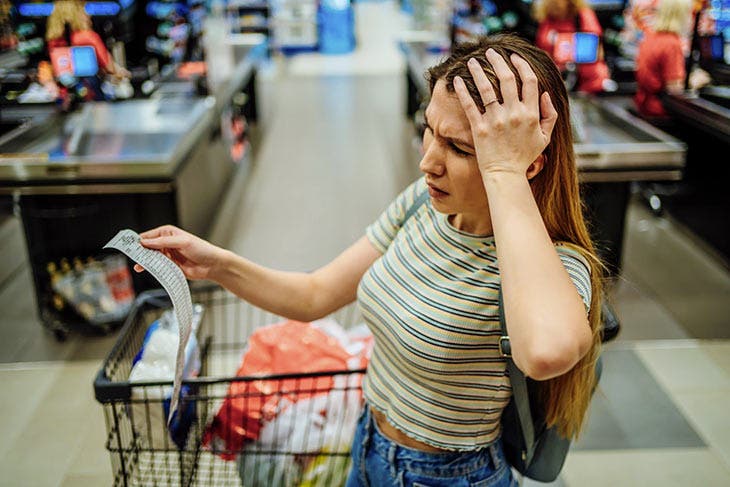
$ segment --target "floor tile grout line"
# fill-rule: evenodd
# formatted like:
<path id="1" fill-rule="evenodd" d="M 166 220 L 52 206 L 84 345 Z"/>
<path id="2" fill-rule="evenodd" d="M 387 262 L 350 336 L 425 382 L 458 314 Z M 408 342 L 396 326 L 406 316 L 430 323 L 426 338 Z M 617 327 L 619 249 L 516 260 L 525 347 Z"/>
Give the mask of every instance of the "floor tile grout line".
<path id="1" fill-rule="evenodd" d="M 691 338 L 685 339 L 656 339 L 621 341 L 611 342 L 603 346 L 603 351 L 622 350 L 655 350 L 678 349 L 699 349 L 706 345 L 730 345 L 730 339 L 725 339 L 721 338 L 715 339 Z"/>
<path id="2" fill-rule="evenodd" d="M 692 390 L 682 391 L 676 391 L 672 389 L 665 384 L 660 379 L 651 363 L 645 359 L 641 354 L 637 353 L 637 357 L 652 377 L 658 386 L 661 388 L 674 404 L 674 406 L 680 413 L 706 445 L 707 449 L 711 451 L 725 468 L 730 472 L 730 459 L 726 459 L 726 455 L 723 454 L 723 449 L 708 437 L 705 433 L 699 422 L 695 420 L 695 415 L 685 407 L 683 403 L 679 401 L 678 394 L 692 393 Z M 713 392 L 730 392 L 730 388 L 723 388 L 721 389 L 713 389 Z"/>
<path id="3" fill-rule="evenodd" d="M 38 370 L 67 367 L 69 366 L 90 365 L 94 364 L 99 368 L 103 363 L 103 359 L 99 359 L 97 360 L 60 360 L 44 361 L 22 362 L 12 362 L 0 363 L 0 372 L 7 372 L 33 370 Z"/>

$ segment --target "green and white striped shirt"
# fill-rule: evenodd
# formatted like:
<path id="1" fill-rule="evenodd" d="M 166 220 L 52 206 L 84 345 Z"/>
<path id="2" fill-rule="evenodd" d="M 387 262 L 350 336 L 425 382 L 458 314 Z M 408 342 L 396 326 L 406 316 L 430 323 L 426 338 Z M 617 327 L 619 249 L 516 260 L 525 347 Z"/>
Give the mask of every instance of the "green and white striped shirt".
<path id="1" fill-rule="evenodd" d="M 403 226 L 406 213 L 420 193 L 426 190 L 425 180 L 421 178 L 406 189 L 366 231 L 367 237 L 383 255 L 365 274 L 358 288 L 358 299 L 364 318 L 374 335 L 375 345 L 363 387 L 365 397 L 370 405 L 385 414 L 392 425 L 416 440 L 441 448 L 455 450 L 474 450 L 490 444 L 500 436 L 500 414 L 511 398 L 511 388 L 504 359 L 499 355 L 498 340 L 501 335 L 498 310 L 499 272 L 494 238 L 467 234 L 456 229 L 447 221 L 447 216 L 434 210 L 429 199 Z M 557 246 L 558 253 L 587 307 L 590 302 L 591 287 L 589 270 L 583 257 L 571 248 Z"/>

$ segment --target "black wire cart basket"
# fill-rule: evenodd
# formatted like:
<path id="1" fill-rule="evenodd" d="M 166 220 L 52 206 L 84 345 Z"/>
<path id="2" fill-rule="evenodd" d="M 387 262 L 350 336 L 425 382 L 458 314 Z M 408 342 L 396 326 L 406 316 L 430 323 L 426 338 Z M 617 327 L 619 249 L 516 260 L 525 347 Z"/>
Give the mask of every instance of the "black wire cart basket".
<path id="1" fill-rule="evenodd" d="M 138 297 L 115 345 L 104 362 L 94 382 L 96 399 L 102 404 L 107 427 L 106 447 L 110 453 L 114 486 L 307 486 L 343 486 L 349 469 L 350 443 L 361 404 L 361 382 L 365 369 L 352 363 L 338 369 L 304 373 L 236 375 L 251 335 L 265 325 L 283 322 L 282 318 L 253 306 L 219 287 L 192 288 L 193 303 L 202 305 L 202 312 L 196 335 L 200 359 L 199 374 L 183 381 L 180 405 L 169 429 L 166 421 L 172 381 L 129 381 L 130 372 L 143 344 L 149 326 L 161 317 L 172 305 L 165 291 L 149 291 Z M 356 306 L 348 305 L 331 316 L 346 331 L 362 321 Z M 227 429 L 211 441 L 211 429 L 224 411 L 240 424 L 228 424 Z M 259 437 L 238 443 L 225 436 L 254 430 Z M 279 416 L 274 422 L 267 413 L 267 407 Z M 322 412 L 333 410 L 346 413 L 328 416 Z"/>

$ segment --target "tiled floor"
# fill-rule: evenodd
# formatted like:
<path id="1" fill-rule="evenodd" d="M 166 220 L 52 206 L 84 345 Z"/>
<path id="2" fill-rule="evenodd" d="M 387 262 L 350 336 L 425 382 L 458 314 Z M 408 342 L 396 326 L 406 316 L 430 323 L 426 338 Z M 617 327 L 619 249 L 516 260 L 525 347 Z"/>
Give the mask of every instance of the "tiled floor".
<path id="1" fill-rule="evenodd" d="M 618 340 L 606 347 L 604 377 L 596 395 L 587 431 L 569 456 L 561 477 L 554 486 L 730 486 L 730 425 L 726 412 L 730 397 L 730 273 L 700 249 L 669 219 L 653 217 L 638 201 L 632 201 L 628 216 L 624 270 L 612 294 L 624 328 Z M 231 208 L 219 240 L 234 250 L 258 262 L 280 268 L 307 270 L 321 265 L 357 238 L 394 195 L 418 174 L 409 124 L 402 116 L 404 103 L 402 63 L 389 42 L 400 22 L 391 3 L 358 4 L 359 52 L 355 57 L 329 60 L 314 56 L 271 63 L 260 76 L 262 118 L 256 163 L 249 180 L 233 188 Z M 92 380 L 115 337 L 92 338 L 73 335 L 62 345 L 42 330 L 35 315 L 28 267 L 0 290 L 0 385 L 0 486 L 73 486 L 108 485 L 112 481 L 102 410 L 93 397 Z"/>

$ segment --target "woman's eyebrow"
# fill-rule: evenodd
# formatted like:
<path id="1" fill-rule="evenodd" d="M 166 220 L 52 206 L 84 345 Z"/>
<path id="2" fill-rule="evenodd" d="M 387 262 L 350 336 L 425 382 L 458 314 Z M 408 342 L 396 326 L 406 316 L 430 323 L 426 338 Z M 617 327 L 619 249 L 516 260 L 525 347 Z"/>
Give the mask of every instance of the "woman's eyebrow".
<path id="1" fill-rule="evenodd" d="M 442 138 L 454 144 L 459 145 L 465 148 L 469 149 L 473 149 L 472 143 L 465 140 L 466 139 L 462 139 L 451 137 L 446 137 L 442 136 Z M 428 121 L 428 119 L 425 110 L 424 112 L 424 123 L 427 128 L 433 132 L 433 129 Z"/>

